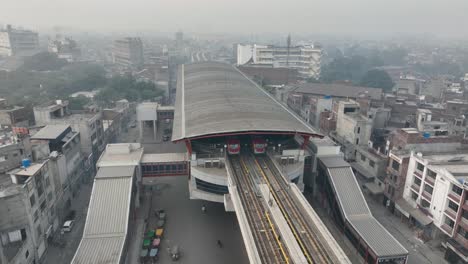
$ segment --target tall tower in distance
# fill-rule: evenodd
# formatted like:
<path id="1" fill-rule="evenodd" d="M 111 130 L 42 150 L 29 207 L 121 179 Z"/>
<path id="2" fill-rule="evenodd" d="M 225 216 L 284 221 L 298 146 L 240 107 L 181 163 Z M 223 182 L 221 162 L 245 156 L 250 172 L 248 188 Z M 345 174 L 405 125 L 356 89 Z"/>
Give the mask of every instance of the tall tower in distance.
<path id="1" fill-rule="evenodd" d="M 290 55 L 291 41 L 291 34 L 288 34 L 287 41 L 287 57 L 286 66 L 289 67 L 289 59 Z"/>
<path id="2" fill-rule="evenodd" d="M 179 31 L 175 33 L 176 48 L 179 49 L 181 49 L 183 46 L 183 32 L 179 30 Z"/>

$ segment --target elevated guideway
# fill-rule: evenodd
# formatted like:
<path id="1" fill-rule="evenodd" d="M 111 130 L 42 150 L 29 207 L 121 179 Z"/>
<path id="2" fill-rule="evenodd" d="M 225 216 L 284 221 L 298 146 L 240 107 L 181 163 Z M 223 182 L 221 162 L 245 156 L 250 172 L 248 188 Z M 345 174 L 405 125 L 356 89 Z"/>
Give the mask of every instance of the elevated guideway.
<path id="1" fill-rule="evenodd" d="M 230 195 L 237 215 L 248 254 L 251 263 L 350 263 L 349 260 L 300 192 L 296 185 L 285 180 L 277 166 L 268 156 L 243 155 L 237 156 L 228 156 L 226 165 L 228 172 Z"/>
<path id="2" fill-rule="evenodd" d="M 323 190 L 327 193 L 328 201 L 332 208 L 336 220 L 343 229 L 345 234 L 351 242 L 359 248 L 359 251 L 367 263 L 406 263 L 408 255 L 408 251 L 374 218 L 363 195 L 350 165 L 339 156 L 319 157 L 318 171 Z"/>

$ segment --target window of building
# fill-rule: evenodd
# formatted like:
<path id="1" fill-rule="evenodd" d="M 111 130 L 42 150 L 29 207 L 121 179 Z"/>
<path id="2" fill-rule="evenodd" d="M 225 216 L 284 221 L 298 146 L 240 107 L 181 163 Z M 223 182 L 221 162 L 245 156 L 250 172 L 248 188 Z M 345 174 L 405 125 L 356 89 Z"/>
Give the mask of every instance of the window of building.
<path id="1" fill-rule="evenodd" d="M 392 159 L 392 164 L 391 166 L 394 170 L 399 171 L 400 165 L 401 164 L 397 162 L 399 161 L 393 160 Z"/>
<path id="2" fill-rule="evenodd" d="M 52 201 L 53 196 L 52 192 L 49 192 L 47 195 L 47 199 L 49 202 Z"/>
<path id="3" fill-rule="evenodd" d="M 359 143 L 359 138 L 356 138 L 356 142 L 355 140 L 357 146 Z"/>
<path id="4" fill-rule="evenodd" d="M 461 196 L 463 190 L 461 190 L 463 189 L 454 184 L 452 187 L 452 191 L 458 195 Z"/>
<path id="5" fill-rule="evenodd" d="M 361 133 L 360 132 L 360 127 L 358 127 L 357 130 L 357 134 Z"/>
<path id="6" fill-rule="evenodd" d="M 420 172 L 424 171 L 424 165 L 418 162 L 417 163 L 417 167 L 416 165 L 417 169 L 417 170 L 422 171 Z"/>
<path id="7" fill-rule="evenodd" d="M 46 187 L 49 186 L 50 186 L 50 181 L 49 177 L 46 177 L 45 181 Z"/>
<path id="8" fill-rule="evenodd" d="M 42 234 L 41 230 L 41 226 L 39 224 L 36 229 L 37 233 L 37 235 L 39 238 Z"/>
<path id="9" fill-rule="evenodd" d="M 28 249 L 25 253 L 25 258 L 27 259 L 29 257 L 29 253 Z"/>
<path id="10" fill-rule="evenodd" d="M 38 197 L 41 197 L 44 191 L 43 188 L 42 183 L 40 183 L 40 185 L 39 183 L 37 187 Z"/>
<path id="11" fill-rule="evenodd" d="M 454 221 L 451 219 L 447 217 L 445 217 L 445 221 L 444 221 L 446 225 L 447 225 L 453 228 L 454 226 Z"/>
<path id="12" fill-rule="evenodd" d="M 30 196 L 29 200 L 30 199 L 31 208 L 33 205 L 34 207 L 35 201 L 35 197 L 34 193 Z"/>
<path id="13" fill-rule="evenodd" d="M 366 157 L 362 154 L 361 155 L 361 159 L 362 161 L 366 161 Z"/>
<path id="14" fill-rule="evenodd" d="M 468 219 L 468 211 L 467 210 L 463 210 L 462 215 L 462 217 L 466 219 L 467 221 Z"/>
<path id="15" fill-rule="evenodd" d="M 37 222 L 39 215 L 38 216 L 38 212 L 37 209 L 34 213 L 34 223 Z"/>
<path id="16" fill-rule="evenodd" d="M 41 203 L 40 208 L 41 212 L 43 212 L 46 207 L 46 200 L 45 200 Z"/>
<path id="17" fill-rule="evenodd" d="M 421 202 L 421 206 L 424 208 L 429 208 L 430 207 L 430 203 L 424 199 L 422 199 Z"/>
<path id="18" fill-rule="evenodd" d="M 428 169 L 427 172 L 427 176 L 428 176 L 433 179 L 435 179 L 437 174 L 437 173 L 433 171 Z"/>
<path id="19" fill-rule="evenodd" d="M 418 196 L 418 194 L 414 192 L 413 191 L 411 197 L 415 202 L 417 200 Z"/>
<path id="20" fill-rule="evenodd" d="M 375 162 L 373 160 L 369 160 L 369 164 L 373 169 L 375 166 Z"/>
<path id="21" fill-rule="evenodd" d="M 433 192 L 433 187 L 432 187 L 427 184 L 425 184 L 424 187 L 424 189 L 427 193 L 432 194 Z"/>
<path id="22" fill-rule="evenodd" d="M 421 184 L 421 179 L 420 179 L 416 177 L 414 177 L 414 184 L 418 186 L 422 185 Z"/>
<path id="23" fill-rule="evenodd" d="M 468 239 L 468 232 L 463 229 L 463 228 L 459 226 L 458 229 L 457 233 L 462 237 L 465 239 Z"/>
<path id="24" fill-rule="evenodd" d="M 455 203 L 453 201 L 449 201 L 448 206 L 449 208 L 456 212 L 458 211 L 459 206 Z"/>

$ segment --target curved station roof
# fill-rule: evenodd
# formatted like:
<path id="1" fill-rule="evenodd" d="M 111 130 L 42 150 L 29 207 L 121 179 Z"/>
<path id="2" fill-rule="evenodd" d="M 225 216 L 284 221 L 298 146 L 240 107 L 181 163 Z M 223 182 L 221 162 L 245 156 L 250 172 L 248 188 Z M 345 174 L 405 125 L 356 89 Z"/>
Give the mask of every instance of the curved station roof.
<path id="1" fill-rule="evenodd" d="M 179 68 L 173 132 L 172 141 L 179 141 L 185 139 L 192 139 L 240 134 L 293 134 L 323 137 L 297 116 L 284 106 L 277 102 L 274 98 L 235 68 L 228 64 L 213 62 L 205 62 L 183 65 Z"/>

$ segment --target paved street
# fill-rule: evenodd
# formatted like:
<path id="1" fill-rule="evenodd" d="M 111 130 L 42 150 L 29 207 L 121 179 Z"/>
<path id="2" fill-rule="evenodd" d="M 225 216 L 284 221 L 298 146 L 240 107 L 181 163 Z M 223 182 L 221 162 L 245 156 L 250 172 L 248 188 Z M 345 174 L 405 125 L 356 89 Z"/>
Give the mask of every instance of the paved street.
<path id="1" fill-rule="evenodd" d="M 439 246 L 433 245 L 435 241 L 431 241 L 424 243 L 416 237 L 414 230 L 409 228 L 407 224 L 401 222 L 400 218 L 395 216 L 385 209 L 385 208 L 382 204 L 377 202 L 366 195 L 366 199 L 371 210 L 375 218 L 409 251 L 409 257 L 408 264 L 436 263 L 438 264 L 449 263 L 444 260 L 444 253 Z"/>
<path id="2" fill-rule="evenodd" d="M 92 187 L 92 183 L 82 184 L 76 197 L 72 201 L 72 207 L 71 209 L 76 211 L 76 216 L 74 226 L 71 232 L 65 234 L 59 239 L 65 242 L 65 246 L 63 247 L 58 246 L 50 244 L 46 250 L 45 254 L 42 259 L 42 263 L 47 264 L 66 263 L 70 263 L 73 257 L 81 239 L 83 231 L 86 218 L 87 210 L 87 206 L 89 202 Z M 60 230 L 53 235 L 60 237 Z"/>
<path id="3" fill-rule="evenodd" d="M 225 212 L 223 204 L 212 203 L 189 199 L 187 177 L 162 177 L 156 179 L 152 190 L 148 189 L 145 193 L 142 209 L 137 212 L 137 223 L 132 232 L 136 235 L 130 241 L 127 263 L 136 263 L 141 246 L 145 223 L 144 221 L 139 221 L 150 215 L 146 230 L 156 226 L 156 218 L 153 211 L 163 209 L 167 212 L 167 219 L 164 236 L 161 246 L 161 253 L 159 263 L 219 264 L 217 263 L 234 264 L 248 263 L 247 257 L 235 214 Z M 181 251 L 181 259 L 175 262 L 170 259 L 167 249 L 177 244 Z M 201 208 L 204 203 L 207 208 L 207 213 L 203 215 Z M 225 247 L 219 248 L 216 243 L 219 238 Z"/>

